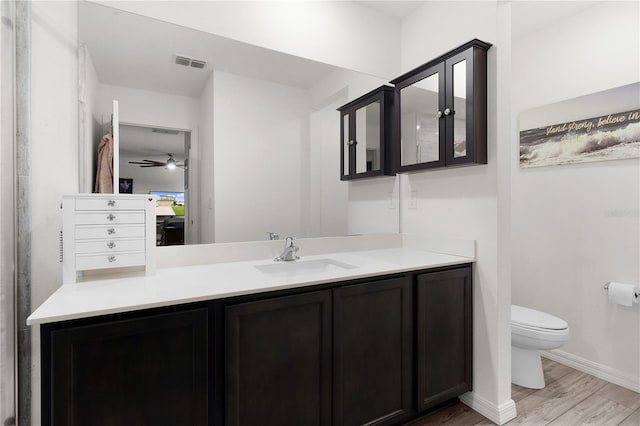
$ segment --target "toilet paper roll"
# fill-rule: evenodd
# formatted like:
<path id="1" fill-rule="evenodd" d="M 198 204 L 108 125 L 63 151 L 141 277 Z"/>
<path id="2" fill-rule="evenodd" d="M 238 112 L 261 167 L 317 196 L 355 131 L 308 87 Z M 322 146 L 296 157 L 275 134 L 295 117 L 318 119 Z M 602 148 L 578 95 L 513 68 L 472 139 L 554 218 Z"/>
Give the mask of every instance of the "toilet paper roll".
<path id="1" fill-rule="evenodd" d="M 634 285 L 630 284 L 621 283 L 615 282 L 610 282 L 608 288 L 608 299 L 610 303 L 620 304 L 626 306 L 632 306 L 633 302 L 638 303 L 638 299 L 636 296 L 636 292 L 638 291 Z"/>

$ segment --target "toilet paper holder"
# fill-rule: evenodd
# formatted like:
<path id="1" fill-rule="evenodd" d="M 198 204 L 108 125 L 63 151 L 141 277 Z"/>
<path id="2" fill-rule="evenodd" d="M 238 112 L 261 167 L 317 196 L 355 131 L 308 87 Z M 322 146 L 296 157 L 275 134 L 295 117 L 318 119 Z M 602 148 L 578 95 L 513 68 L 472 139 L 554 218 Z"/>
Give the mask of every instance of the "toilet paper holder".
<path id="1" fill-rule="evenodd" d="M 635 298 L 640 298 L 640 291 L 638 290 L 638 286 L 636 286 L 635 289 L 634 294 Z M 610 283 L 608 282 L 609 283 L 604 284 L 603 288 L 608 291 Z"/>

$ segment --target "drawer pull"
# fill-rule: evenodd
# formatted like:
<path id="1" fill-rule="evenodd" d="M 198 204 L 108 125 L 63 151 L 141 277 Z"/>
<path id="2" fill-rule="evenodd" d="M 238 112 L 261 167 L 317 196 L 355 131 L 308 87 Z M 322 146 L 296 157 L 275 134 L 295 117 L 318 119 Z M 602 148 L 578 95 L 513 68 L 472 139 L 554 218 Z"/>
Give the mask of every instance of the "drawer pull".
<path id="1" fill-rule="evenodd" d="M 110 213 L 107 217 L 107 218 L 109 221 L 113 221 L 116 217 L 115 215 L 111 214 Z"/>
<path id="2" fill-rule="evenodd" d="M 114 255 L 110 256 L 106 259 L 111 263 L 112 263 L 116 261 L 116 256 L 112 256 Z"/>
<path id="3" fill-rule="evenodd" d="M 115 242 L 112 241 L 108 243 L 107 246 L 110 249 L 112 249 L 116 247 L 116 246 Z"/>
<path id="4" fill-rule="evenodd" d="M 108 200 L 107 205 L 111 207 L 115 206 L 116 202 L 115 200 Z"/>
<path id="5" fill-rule="evenodd" d="M 109 228 L 108 230 L 107 228 L 107 233 L 110 235 L 112 235 L 116 233 L 116 230 L 113 228 Z"/>

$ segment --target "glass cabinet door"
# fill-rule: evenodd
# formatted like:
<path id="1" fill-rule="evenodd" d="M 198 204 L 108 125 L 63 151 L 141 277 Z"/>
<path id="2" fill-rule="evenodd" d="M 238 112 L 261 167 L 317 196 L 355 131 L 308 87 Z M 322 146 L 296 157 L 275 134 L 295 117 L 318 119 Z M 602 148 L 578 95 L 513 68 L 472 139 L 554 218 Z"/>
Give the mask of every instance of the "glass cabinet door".
<path id="1" fill-rule="evenodd" d="M 359 174 L 381 170 L 381 114 L 382 110 L 381 105 L 381 100 L 376 100 L 355 110 L 355 135 L 354 139 L 355 147 L 355 173 Z"/>
<path id="2" fill-rule="evenodd" d="M 419 164 L 421 168 L 428 164 L 435 166 L 444 164 L 444 136 L 445 131 L 443 107 L 444 103 L 444 67 L 442 63 L 424 71 L 397 87 L 397 91 L 399 98 L 400 147 L 399 158 L 399 166 L 405 168 Z"/>
<path id="3" fill-rule="evenodd" d="M 465 157 L 467 152 L 466 111 L 466 101 L 467 97 L 466 78 L 467 74 L 466 69 L 466 60 L 453 64 L 453 78 L 452 82 L 453 86 L 453 97 L 451 107 L 455 113 L 453 116 L 453 158 Z"/>
<path id="4" fill-rule="evenodd" d="M 474 97 L 480 98 L 479 88 L 474 88 L 473 84 L 474 62 L 473 49 L 469 49 L 458 54 L 445 61 L 446 72 L 446 105 L 445 114 L 447 112 L 446 125 L 449 141 L 446 148 L 446 164 L 457 164 L 477 161 L 473 159 L 478 155 L 474 151 L 475 146 L 474 135 Z M 476 129 L 481 124 L 483 120 L 476 120 Z"/>
<path id="5" fill-rule="evenodd" d="M 348 177 L 350 174 L 350 161 L 351 157 L 350 152 L 350 147 L 352 143 L 350 136 L 350 114 L 345 112 L 342 113 L 341 128 L 341 165 L 341 174 L 342 178 Z"/>

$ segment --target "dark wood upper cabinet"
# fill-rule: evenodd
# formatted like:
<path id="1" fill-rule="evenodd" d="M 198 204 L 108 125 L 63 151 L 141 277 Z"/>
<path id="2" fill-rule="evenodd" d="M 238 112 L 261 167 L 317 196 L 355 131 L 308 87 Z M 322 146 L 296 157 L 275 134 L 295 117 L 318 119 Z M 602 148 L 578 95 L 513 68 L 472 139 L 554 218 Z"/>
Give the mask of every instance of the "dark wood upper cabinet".
<path id="1" fill-rule="evenodd" d="M 403 172 L 469 163 L 487 164 L 487 51 L 491 45 L 476 39 L 414 69 L 391 81 L 395 86 L 395 120 L 393 143 L 393 161 L 396 172 Z"/>
<path id="2" fill-rule="evenodd" d="M 226 426 L 246 426 L 261 425 L 266 426 L 331 425 L 331 290 L 326 290 L 231 305 L 225 308 L 226 393 Z"/>
<path id="3" fill-rule="evenodd" d="M 393 425 L 409 418 L 412 412 L 412 397 L 413 301 L 412 283 L 409 277 L 395 278 L 346 286 L 335 289 L 333 293 L 333 330 L 334 342 L 333 375 L 334 391 L 333 396 L 334 426 L 381 425 Z"/>
<path id="4" fill-rule="evenodd" d="M 384 175 L 393 175 L 393 165 L 390 153 L 390 149 L 392 134 L 393 104 L 394 89 L 389 86 L 382 86 L 337 109 L 341 112 L 341 133 L 341 170 L 340 175 L 342 180 L 349 180 Z"/>
<path id="5" fill-rule="evenodd" d="M 416 277 L 417 285 L 417 341 L 417 403 L 419 411 L 424 411 L 472 389 L 472 306 L 471 267 L 421 274 Z"/>

